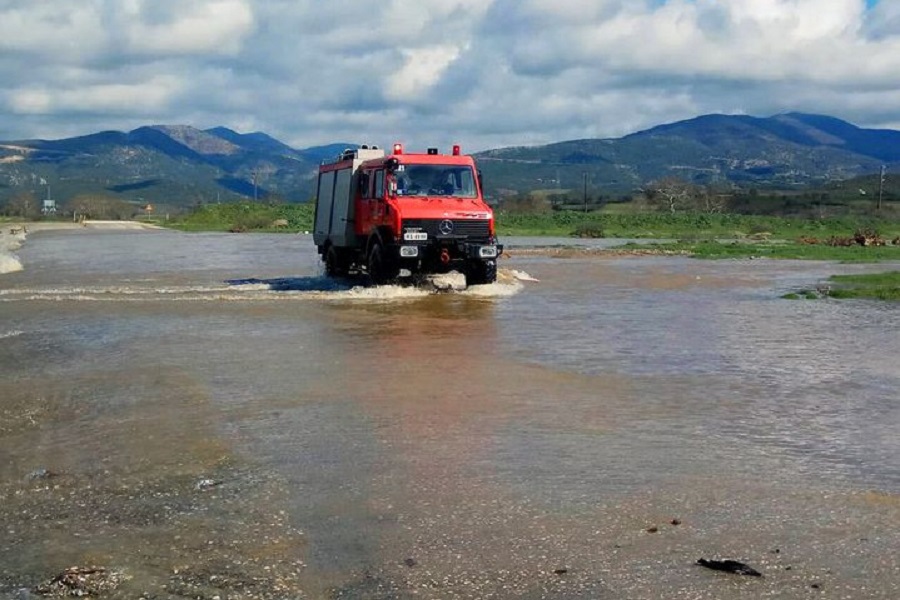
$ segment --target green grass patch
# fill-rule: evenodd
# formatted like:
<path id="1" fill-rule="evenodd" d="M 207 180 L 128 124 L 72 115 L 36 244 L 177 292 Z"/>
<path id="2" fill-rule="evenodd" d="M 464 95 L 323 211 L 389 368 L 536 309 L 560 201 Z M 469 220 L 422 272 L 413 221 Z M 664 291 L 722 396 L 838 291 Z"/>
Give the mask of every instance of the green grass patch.
<path id="1" fill-rule="evenodd" d="M 263 231 L 307 231 L 312 229 L 314 210 L 313 204 L 268 204 L 251 202 L 247 203 L 213 204 L 200 207 L 189 214 L 169 222 L 166 226 L 185 231 L 233 231 L 238 232 L 255 231 L 259 232 Z"/>
<path id="2" fill-rule="evenodd" d="M 782 298 L 795 300 L 800 299 L 817 299 L 825 297 L 839 299 L 872 299 L 888 301 L 900 301 L 900 270 L 880 273 L 849 275 L 834 275 L 829 280 L 832 285 L 819 286 L 814 290 L 801 290 L 783 295 Z"/>
<path id="3" fill-rule="evenodd" d="M 883 300 L 900 301 L 900 271 L 889 271 L 891 272 L 851 275 L 834 275 L 829 279 L 835 286 L 827 293 L 830 297 L 843 299 L 848 298 L 869 298 Z"/>
<path id="4" fill-rule="evenodd" d="M 885 246 L 869 247 L 859 246 L 837 247 L 818 245 L 799 244 L 790 241 L 778 242 L 744 242 L 736 241 L 693 240 L 659 244 L 630 244 L 625 247 L 654 249 L 668 253 L 686 253 L 698 258 L 712 259 L 759 258 L 808 260 L 820 260 L 844 262 L 878 262 L 884 260 L 900 260 L 900 246 Z"/>
<path id="5" fill-rule="evenodd" d="M 536 235 L 573 236 L 584 230 L 599 231 L 607 238 L 714 239 L 730 238 L 735 239 L 795 239 L 801 237 L 824 239 L 832 237 L 852 236 L 855 231 L 862 229 L 874 230 L 887 240 L 900 236 L 900 222 L 894 220 L 850 217 L 827 219 L 815 219 L 735 214 L 677 213 L 645 212 L 641 213 L 557 211 L 553 212 L 515 213 L 500 210 L 495 214 L 499 235 Z"/>

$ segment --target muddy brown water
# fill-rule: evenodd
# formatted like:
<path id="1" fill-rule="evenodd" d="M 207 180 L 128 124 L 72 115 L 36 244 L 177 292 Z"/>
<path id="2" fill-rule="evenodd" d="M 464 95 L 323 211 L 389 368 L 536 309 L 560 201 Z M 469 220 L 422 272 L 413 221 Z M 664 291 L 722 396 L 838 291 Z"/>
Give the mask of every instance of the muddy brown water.
<path id="1" fill-rule="evenodd" d="M 501 283 L 461 293 L 435 294 L 408 288 L 366 288 L 358 281 L 324 279 L 309 236 L 73 230 L 34 233 L 17 253 L 25 270 L 0 276 L 0 598 L 35 598 L 67 590 L 47 585 L 67 567 L 101 567 L 94 593 L 110 598 L 900 598 L 900 306 L 876 302 L 788 301 L 782 293 L 823 283 L 829 275 L 897 267 L 761 260 L 700 261 L 682 257 L 552 256 L 524 249 L 544 241 L 508 239 Z M 693 565 L 700 558 L 741 560 L 763 573 L 763 578 L 740 577 Z M 516 281 L 516 271 L 541 281 Z"/>

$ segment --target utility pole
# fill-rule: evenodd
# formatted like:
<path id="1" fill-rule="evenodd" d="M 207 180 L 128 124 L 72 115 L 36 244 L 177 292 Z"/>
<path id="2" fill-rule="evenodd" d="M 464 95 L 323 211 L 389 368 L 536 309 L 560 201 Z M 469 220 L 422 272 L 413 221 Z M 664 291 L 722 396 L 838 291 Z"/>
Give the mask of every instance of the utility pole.
<path id="1" fill-rule="evenodd" d="M 587 173 L 586 170 L 583 174 L 583 211 L 587 214 Z"/>
<path id="2" fill-rule="evenodd" d="M 882 205 L 883 191 L 885 179 L 885 165 L 882 165 L 880 172 L 879 191 L 876 211 L 879 212 L 881 211 Z"/>
<path id="3" fill-rule="evenodd" d="M 252 171 L 253 176 L 254 196 L 254 202 L 258 202 L 258 178 L 259 172 L 258 168 L 254 168 L 253 173 Z"/>

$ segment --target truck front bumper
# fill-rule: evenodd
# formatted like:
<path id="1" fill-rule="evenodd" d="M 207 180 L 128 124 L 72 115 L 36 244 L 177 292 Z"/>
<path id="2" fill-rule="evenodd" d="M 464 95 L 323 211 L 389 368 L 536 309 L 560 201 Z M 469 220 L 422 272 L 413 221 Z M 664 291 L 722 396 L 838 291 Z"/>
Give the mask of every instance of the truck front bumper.
<path id="1" fill-rule="evenodd" d="M 439 248 L 448 248 L 457 258 L 485 260 L 490 260 L 498 258 L 503 253 L 503 245 L 499 244 L 481 243 L 458 242 L 454 244 L 443 244 L 437 247 L 420 244 L 400 244 L 397 250 L 400 259 L 413 259 L 422 257 L 429 251 L 429 247 L 434 248 L 431 252 L 440 251 Z"/>

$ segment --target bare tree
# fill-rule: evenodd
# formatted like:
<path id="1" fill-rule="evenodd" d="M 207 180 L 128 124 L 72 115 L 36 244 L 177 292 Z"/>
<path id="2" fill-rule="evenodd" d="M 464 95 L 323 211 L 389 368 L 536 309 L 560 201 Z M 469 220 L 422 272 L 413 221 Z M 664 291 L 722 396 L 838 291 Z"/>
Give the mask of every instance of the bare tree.
<path id="1" fill-rule="evenodd" d="M 40 213 L 39 203 L 33 192 L 29 191 L 22 191 L 11 197 L 6 206 L 5 212 L 9 215 L 29 219 L 37 217 Z"/>
<path id="2" fill-rule="evenodd" d="M 741 193 L 741 189 L 733 183 L 729 182 L 717 182 L 707 185 L 704 189 L 705 193 L 708 198 L 704 200 L 704 204 L 703 209 L 709 213 L 723 213 L 729 211 L 733 205 L 736 197 Z M 757 195 L 759 192 L 754 189 L 748 193 L 752 196 Z"/>
<path id="3" fill-rule="evenodd" d="M 112 196 L 90 194 L 81 194 L 72 198 L 66 205 L 67 211 L 81 217 L 92 219 L 104 219 L 119 220 L 132 218 L 138 212 L 139 208 Z"/>
<path id="4" fill-rule="evenodd" d="M 665 177 L 650 183 L 645 191 L 648 201 L 652 204 L 665 209 L 674 214 L 680 209 L 685 209 L 689 207 L 693 198 L 696 197 L 696 187 L 689 183 L 675 177 Z"/>
<path id="5" fill-rule="evenodd" d="M 712 186 L 708 187 L 698 188 L 694 205 L 696 210 L 711 214 L 717 214 L 725 212 L 728 205 L 728 201 L 732 194 L 728 193 L 722 189 Z"/>

